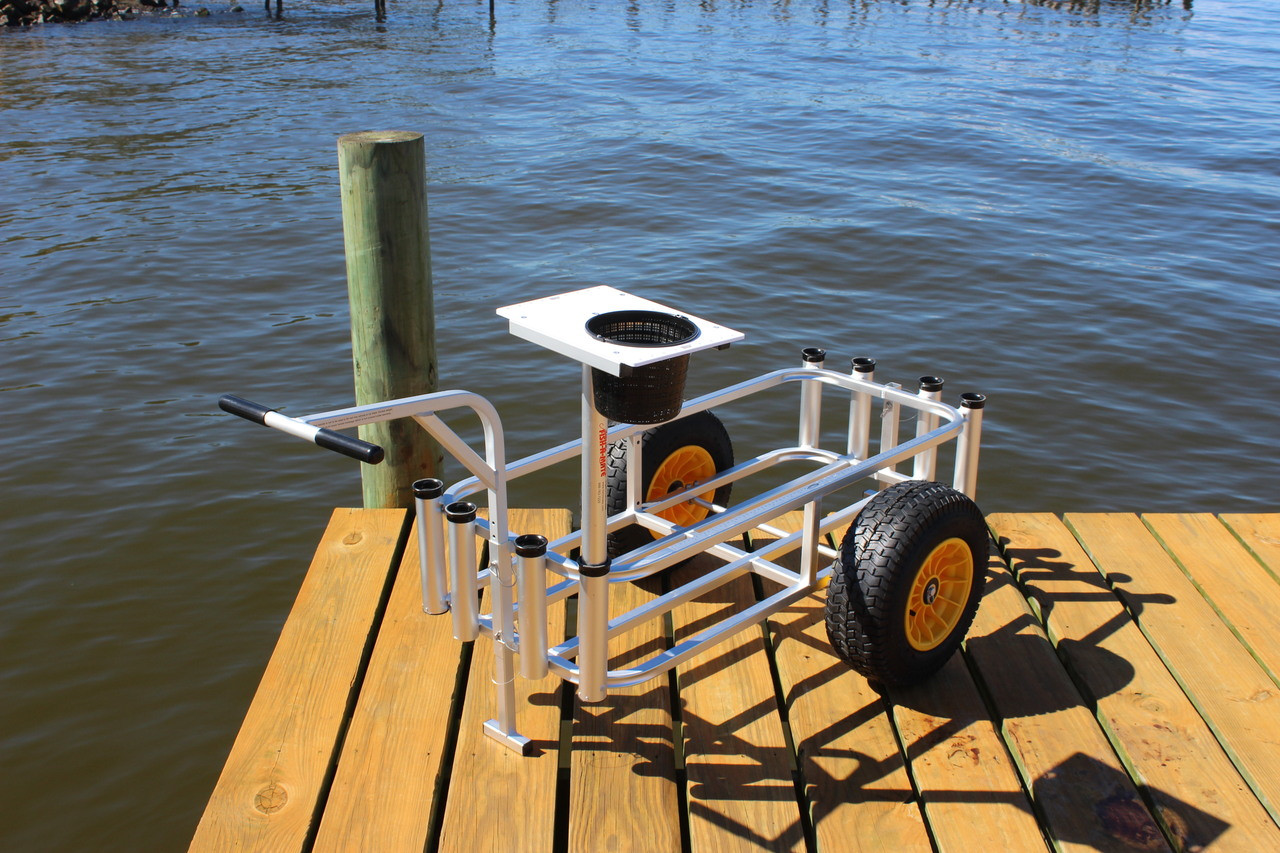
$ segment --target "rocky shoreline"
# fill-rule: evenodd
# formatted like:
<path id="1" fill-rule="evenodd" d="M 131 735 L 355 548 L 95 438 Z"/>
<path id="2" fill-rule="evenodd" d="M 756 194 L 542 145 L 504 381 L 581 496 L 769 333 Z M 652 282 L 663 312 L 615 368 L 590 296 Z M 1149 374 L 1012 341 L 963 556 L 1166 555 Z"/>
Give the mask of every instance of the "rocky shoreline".
<path id="1" fill-rule="evenodd" d="M 181 0 L 0 0 L 0 26 L 27 26 L 45 23 L 75 22 L 93 20 L 129 20 L 147 13 L 177 10 Z M 208 10 L 202 7 L 193 14 L 199 16 L 209 14 Z M 234 3 L 231 11 L 240 11 L 240 7 Z"/>

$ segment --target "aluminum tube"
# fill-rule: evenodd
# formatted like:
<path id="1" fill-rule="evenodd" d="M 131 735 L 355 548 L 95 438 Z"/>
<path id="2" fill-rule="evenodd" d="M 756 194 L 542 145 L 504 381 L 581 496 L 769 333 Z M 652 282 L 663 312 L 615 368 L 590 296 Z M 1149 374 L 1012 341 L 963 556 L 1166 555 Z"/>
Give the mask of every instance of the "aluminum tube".
<path id="1" fill-rule="evenodd" d="M 580 579 L 578 629 L 582 649 L 578 696 L 583 702 L 594 702 L 604 699 L 608 658 L 609 566 L 607 547 L 607 497 L 606 493 L 609 441 L 607 421 L 594 407 L 591 369 L 584 364 L 582 376 L 582 494 L 581 498 L 582 560 L 579 567 Z"/>
<path id="2" fill-rule="evenodd" d="M 900 403 L 887 396 L 885 396 L 881 413 L 881 431 L 878 456 L 898 447 L 899 417 L 899 409 Z M 895 467 L 890 464 L 876 473 L 895 473 Z M 889 484 L 882 479 L 877 487 L 882 490 Z M 885 387 L 902 388 L 896 382 Z"/>
<path id="3" fill-rule="evenodd" d="M 477 506 L 467 502 L 454 502 L 445 507 L 445 516 L 448 521 L 449 559 L 452 592 L 451 607 L 455 639 L 466 642 L 474 641 L 479 634 L 476 536 L 473 524 Z"/>
<path id="4" fill-rule="evenodd" d="M 580 649 L 578 697 L 585 702 L 595 702 L 603 700 L 606 696 L 605 684 L 608 668 L 608 617 L 609 581 L 606 565 L 604 575 L 582 577 L 579 600 L 578 631 Z"/>
<path id="5" fill-rule="evenodd" d="M 936 448 L 931 447 L 917 455 L 914 460 L 912 479 L 930 481 L 936 478 L 937 457 Z M 934 376 L 921 377 L 919 395 L 922 400 L 933 402 L 940 400 L 944 381 Z M 937 415 L 927 410 L 919 410 L 917 417 L 916 436 L 925 435 L 937 427 Z"/>
<path id="6" fill-rule="evenodd" d="M 694 636 L 656 655 L 644 664 L 630 669 L 611 672 L 607 682 L 610 689 L 642 683 L 683 663 L 725 640 L 750 627 L 806 596 L 810 592 L 805 587 L 784 589 L 743 611 L 723 620 Z"/>
<path id="7" fill-rule="evenodd" d="M 607 558 L 607 502 L 606 491 L 609 441 L 606 418 L 595 409 L 593 401 L 591 369 L 584 365 L 582 376 L 582 446 L 591 450 L 582 454 L 581 479 L 581 526 L 583 533 L 582 548 L 583 562 L 593 565 L 601 565 Z"/>
<path id="8" fill-rule="evenodd" d="M 414 483 L 416 529 L 418 537 L 420 572 L 424 612 L 435 615 L 442 614 L 449 610 L 447 572 L 444 543 L 445 539 L 443 512 L 439 500 L 443 490 L 443 482 L 437 479 L 423 479 Z"/>
<path id="9" fill-rule="evenodd" d="M 869 452 L 870 438 L 871 396 L 865 390 L 856 390 L 851 393 L 847 449 L 847 454 L 859 459 L 867 459 Z M 854 377 L 868 382 L 874 382 L 875 360 L 867 357 L 857 357 L 850 361 Z"/>
<path id="10" fill-rule="evenodd" d="M 548 670 L 547 658 L 548 632 L 547 619 L 546 554 L 547 540 L 543 535 L 527 534 L 517 537 L 515 545 L 518 562 L 519 604 L 519 647 L 521 662 L 521 676 L 530 679 L 540 679 L 546 675 Z"/>
<path id="11" fill-rule="evenodd" d="M 817 382 L 804 382 L 801 389 L 800 416 L 798 435 L 798 445 L 804 449 L 815 448 L 819 445 L 821 421 L 821 400 L 822 384 Z M 825 358 L 825 351 L 816 347 L 808 347 L 802 351 L 803 369 L 813 371 L 822 370 Z"/>
<path id="12" fill-rule="evenodd" d="M 948 422 L 959 421 L 961 414 L 945 403 L 921 401 L 917 394 L 903 392 L 898 384 L 882 385 L 827 370 L 814 370 L 807 368 L 785 368 L 685 402 L 682 408 L 682 417 L 723 404 L 790 382 L 817 382 L 846 390 L 863 392 L 875 399 L 890 400 L 912 408 L 924 407 L 935 412 Z M 505 468 L 507 482 L 581 455 L 581 438 L 509 463 Z M 347 426 L 390 419 L 401 415 L 380 416 L 386 409 L 373 413 L 364 411 L 375 407 L 357 407 L 308 416 L 302 420 L 322 426 Z M 446 494 L 455 499 L 462 499 L 482 489 L 482 484 L 472 476 L 450 486 Z M 642 432 L 649 426 L 621 424 L 608 429 L 607 437 L 610 442 Z M 423 400 L 445 395 L 461 395 L 466 392 L 439 392 L 408 400 L 423 410 L 432 410 Z M 455 402 L 437 409 L 454 408 L 470 403 Z M 414 413 L 407 404 L 397 411 L 406 415 Z M 392 401 L 384 406 L 406 401 Z"/>
<path id="13" fill-rule="evenodd" d="M 976 491 L 979 453 L 982 421 L 986 398 L 983 394 L 968 393 L 961 395 L 961 413 L 965 420 L 965 427 L 958 441 L 955 470 L 954 487 L 972 499 L 976 499 Z"/>

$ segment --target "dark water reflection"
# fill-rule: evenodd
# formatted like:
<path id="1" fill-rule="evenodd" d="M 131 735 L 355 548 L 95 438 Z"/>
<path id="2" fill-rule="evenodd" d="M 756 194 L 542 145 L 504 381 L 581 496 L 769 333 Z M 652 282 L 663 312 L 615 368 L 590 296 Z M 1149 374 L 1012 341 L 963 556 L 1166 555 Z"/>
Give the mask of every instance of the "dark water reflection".
<path id="1" fill-rule="evenodd" d="M 594 284 L 613 284 L 744 329 L 747 343 L 693 362 L 695 392 L 796 361 L 802 345 L 877 358 L 887 380 L 942 373 L 950 394 L 979 389 L 991 398 L 979 498 L 988 510 L 1275 510 L 1280 163 L 1280 87 L 1275 78 L 1280 9 L 1268 2 L 1038 4 L 1005 2 L 556 2 L 488 4 L 394 2 L 379 24 L 369 2 L 296 2 L 275 22 L 254 2 L 246 10 L 1 33 L 0 371 L 4 568 L 1 608 L 0 849 L 165 849 L 186 843 L 331 507 L 359 502 L 358 472 L 338 458 L 230 421 L 215 410 L 216 395 L 235 390 L 299 413 L 344 404 L 352 395 L 334 139 L 351 130 L 400 127 L 426 133 L 442 381 L 486 393 L 511 418 L 513 453 L 528 453 L 574 432 L 575 368 L 503 334 L 492 309 L 508 302 Z M 734 437 L 749 447 L 788 427 L 791 407 L 725 412 Z M 573 503 L 572 474 L 549 479 L 527 502 Z"/>

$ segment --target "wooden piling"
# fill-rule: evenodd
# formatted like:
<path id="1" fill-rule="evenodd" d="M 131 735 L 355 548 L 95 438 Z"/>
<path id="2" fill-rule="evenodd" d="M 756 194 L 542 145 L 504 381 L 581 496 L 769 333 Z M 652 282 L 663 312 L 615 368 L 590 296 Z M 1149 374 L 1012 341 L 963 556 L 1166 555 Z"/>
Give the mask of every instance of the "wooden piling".
<path id="1" fill-rule="evenodd" d="M 436 391 L 437 386 L 432 289 L 425 180 L 424 140 L 420 133 L 397 131 L 349 133 L 338 138 L 338 148 L 345 248 L 351 318 L 356 403 L 360 405 Z M 415 422 L 403 420 L 360 427 L 360 437 L 385 447 L 386 463 L 376 466 L 362 466 L 363 498 L 366 509 L 412 506 L 411 483 L 420 478 L 437 476 L 443 462 L 437 445 Z"/>

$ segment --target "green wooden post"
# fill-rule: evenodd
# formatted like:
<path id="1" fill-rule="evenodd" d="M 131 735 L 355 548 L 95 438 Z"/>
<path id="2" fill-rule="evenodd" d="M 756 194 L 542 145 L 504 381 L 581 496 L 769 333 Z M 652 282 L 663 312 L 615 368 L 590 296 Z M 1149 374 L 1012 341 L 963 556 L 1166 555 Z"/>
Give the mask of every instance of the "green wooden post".
<path id="1" fill-rule="evenodd" d="M 389 131 L 345 134 L 338 139 L 338 148 L 344 236 L 351 320 L 356 397 L 357 405 L 437 391 L 432 288 L 426 200 L 424 139 L 420 133 Z M 360 437 L 383 446 L 387 455 L 383 465 L 361 465 L 365 508 L 412 507 L 411 483 L 420 478 L 438 476 L 443 462 L 436 442 L 411 419 L 360 427 Z"/>

